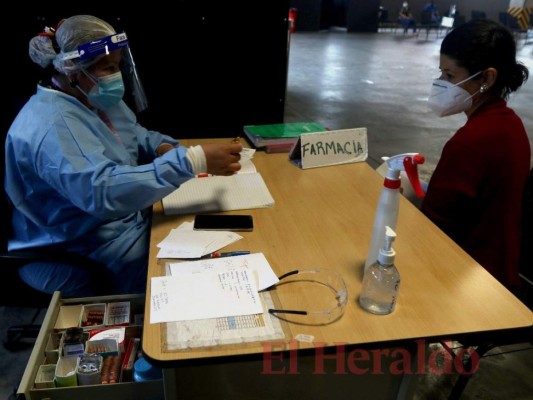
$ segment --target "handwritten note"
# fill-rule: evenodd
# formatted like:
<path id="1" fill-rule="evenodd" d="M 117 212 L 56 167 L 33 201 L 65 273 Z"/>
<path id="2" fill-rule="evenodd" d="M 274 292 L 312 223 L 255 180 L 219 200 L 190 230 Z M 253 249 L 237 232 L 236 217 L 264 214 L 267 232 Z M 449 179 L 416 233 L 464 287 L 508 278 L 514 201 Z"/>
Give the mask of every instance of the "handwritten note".
<path id="1" fill-rule="evenodd" d="M 254 254 L 217 258 L 183 262 L 177 263 L 168 263 L 170 274 L 175 276 L 180 273 L 203 273 L 204 271 L 241 269 L 246 268 L 252 270 L 257 280 L 256 283 L 258 290 L 263 290 L 273 285 L 279 281 L 263 253 L 252 253 Z"/>
<path id="2" fill-rule="evenodd" d="M 227 270 L 215 270 L 205 271 L 201 274 L 183 273 L 173 276 L 154 277 L 151 281 L 151 296 L 150 323 L 192 320 L 254 314 L 262 313 L 263 311 L 255 281 L 250 270 L 244 268 L 237 270 L 233 269 Z"/>
<path id="3" fill-rule="evenodd" d="M 226 231 L 193 231 L 193 222 L 185 222 L 176 229 L 172 229 L 168 236 L 157 245 L 160 249 L 156 258 L 198 258 L 207 254 L 211 253 L 236 241 L 243 238 L 234 232 Z"/>

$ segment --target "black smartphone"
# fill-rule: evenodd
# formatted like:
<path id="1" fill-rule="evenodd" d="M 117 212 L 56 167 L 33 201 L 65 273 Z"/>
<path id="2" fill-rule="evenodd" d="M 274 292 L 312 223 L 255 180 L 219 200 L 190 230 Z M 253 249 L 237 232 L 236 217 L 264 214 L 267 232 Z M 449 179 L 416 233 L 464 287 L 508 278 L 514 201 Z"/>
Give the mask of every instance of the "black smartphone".
<path id="1" fill-rule="evenodd" d="M 196 230 L 216 230 L 239 231 L 253 231 L 253 219 L 251 215 L 221 215 L 217 214 L 213 215 L 205 214 L 195 215 L 193 228 Z"/>

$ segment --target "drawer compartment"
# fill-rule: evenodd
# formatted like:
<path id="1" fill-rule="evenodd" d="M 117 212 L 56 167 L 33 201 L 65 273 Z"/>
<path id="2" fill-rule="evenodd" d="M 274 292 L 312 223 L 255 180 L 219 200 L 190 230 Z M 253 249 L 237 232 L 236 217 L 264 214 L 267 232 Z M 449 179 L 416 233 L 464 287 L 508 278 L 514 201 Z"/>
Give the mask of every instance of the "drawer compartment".
<path id="1" fill-rule="evenodd" d="M 61 307 L 70 306 L 85 305 L 119 302 L 130 302 L 132 321 L 138 320 L 144 312 L 145 295 L 124 295 L 69 299 L 62 299 L 60 293 L 56 291 L 52 299 L 34 346 L 17 392 L 17 399 L 34 400 L 92 400 L 99 399 L 130 400 L 155 400 L 164 399 L 163 379 L 141 382 L 126 382 L 66 387 L 50 387 L 50 382 L 42 383 L 42 365 L 50 365 L 50 361 L 54 361 L 59 334 L 57 327 L 57 322 Z M 132 325 L 125 328 L 130 331 L 142 333 L 142 325 Z"/>

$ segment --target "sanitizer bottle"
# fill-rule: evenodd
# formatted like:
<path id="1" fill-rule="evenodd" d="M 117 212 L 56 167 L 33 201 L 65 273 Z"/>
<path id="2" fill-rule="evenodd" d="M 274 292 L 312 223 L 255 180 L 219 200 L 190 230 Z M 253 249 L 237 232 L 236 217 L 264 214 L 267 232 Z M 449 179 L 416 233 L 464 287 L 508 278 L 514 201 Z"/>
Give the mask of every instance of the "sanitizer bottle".
<path id="1" fill-rule="evenodd" d="M 400 282 L 400 275 L 398 270 L 394 264 L 395 252 L 392 247 L 392 243 L 396 237 L 396 233 L 388 226 L 386 228 L 384 246 L 379 252 L 377 261 L 370 266 L 366 271 L 363 278 L 362 291 L 359 300 L 360 305 L 366 310 L 375 314 L 389 314 L 394 310 L 398 294 Z"/>
<path id="2" fill-rule="evenodd" d="M 379 199 L 375 217 L 369 252 L 366 259 L 365 266 L 365 271 L 377 260 L 379 251 L 383 246 L 385 235 L 385 227 L 388 226 L 392 229 L 396 230 L 399 209 L 401 180 L 400 175 L 401 171 L 405 171 L 415 192 L 419 197 L 423 197 L 424 193 L 419 180 L 417 166 L 424 163 L 425 160 L 423 156 L 417 153 L 404 153 L 388 158 L 384 158 L 387 165 L 387 173 L 385 177 L 382 191 Z"/>

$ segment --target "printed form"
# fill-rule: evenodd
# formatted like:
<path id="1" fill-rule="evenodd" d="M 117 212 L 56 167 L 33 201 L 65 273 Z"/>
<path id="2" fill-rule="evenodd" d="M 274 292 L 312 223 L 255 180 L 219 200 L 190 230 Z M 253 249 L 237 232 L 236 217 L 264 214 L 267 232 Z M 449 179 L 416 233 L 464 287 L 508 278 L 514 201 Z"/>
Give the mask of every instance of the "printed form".
<path id="1" fill-rule="evenodd" d="M 259 306 L 253 314 L 236 314 L 242 313 L 242 309 L 234 310 L 235 314 L 211 318 L 183 320 L 176 320 L 170 317 L 173 322 L 166 323 L 166 329 L 162 328 L 162 348 L 166 351 L 173 351 L 179 349 L 266 340 L 282 339 L 284 335 L 280 322 L 277 318 L 268 313 L 268 308 L 275 308 L 269 291 L 263 291 L 259 294 Z M 252 277 L 258 290 L 263 290 L 273 285 L 279 281 L 263 253 L 192 261 L 167 263 L 167 272 L 177 279 L 182 279 L 188 275 L 194 275 L 201 280 L 196 282 L 200 287 L 202 291 L 209 291 L 203 279 L 211 274 L 245 271 L 248 279 Z M 154 291 L 154 284 L 152 279 L 151 317 L 157 313 L 159 320 L 161 314 L 167 315 L 172 313 L 176 307 L 175 299 L 170 297 L 167 281 L 156 281 L 157 292 Z M 216 299 L 211 292 L 201 296 L 200 300 L 208 300 L 216 303 L 213 307 L 226 309 L 227 293 Z M 184 297 L 181 307 L 186 308 L 193 305 L 190 297 Z M 244 292 L 245 300 L 250 293 Z M 165 284 L 164 290 L 159 286 Z M 256 306 L 255 297 L 252 303 Z M 176 293 L 174 288 L 171 292 Z"/>
<path id="2" fill-rule="evenodd" d="M 238 270 L 232 269 L 206 271 L 200 274 L 183 273 L 172 276 L 154 277 L 151 281 L 151 304 L 150 323 L 190 320 L 231 316 L 262 313 L 263 310 L 253 275 L 250 270 L 242 268 Z"/>

